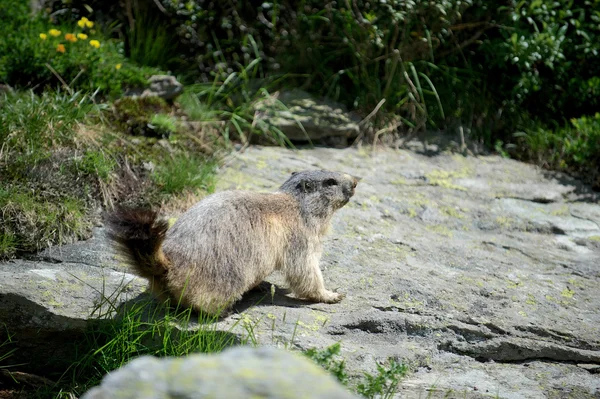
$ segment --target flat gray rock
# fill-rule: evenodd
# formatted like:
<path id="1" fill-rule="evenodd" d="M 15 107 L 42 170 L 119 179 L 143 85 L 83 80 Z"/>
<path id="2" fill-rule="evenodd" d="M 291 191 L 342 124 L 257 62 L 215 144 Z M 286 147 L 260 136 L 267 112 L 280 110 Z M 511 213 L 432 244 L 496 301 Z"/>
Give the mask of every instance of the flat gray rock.
<path id="1" fill-rule="evenodd" d="M 105 377 L 100 385 L 83 395 L 81 399 L 162 399 L 175 398 L 182 399 L 221 398 L 225 399 L 234 398 L 295 399 L 307 398 L 316 399 L 350 399 L 359 397 L 352 394 L 325 371 L 307 359 L 283 350 L 265 347 L 256 349 L 248 347 L 237 347 L 215 355 L 194 354 L 183 358 L 159 359 L 147 356 L 136 359 L 127 365 Z"/>
<path id="2" fill-rule="evenodd" d="M 42 374 L 70 364 L 78 344 L 85 342 L 85 331 L 91 322 L 101 316 L 111 314 L 111 310 L 139 296 L 146 289 L 147 281 L 129 273 L 127 268 L 116 259 L 101 229 L 96 229 L 94 238 L 84 242 L 46 250 L 28 260 L 20 259 L 0 263 L 0 323 L 3 327 L 0 331 L 0 342 L 6 342 L 9 337 L 12 343 L 2 349 L 18 349 L 6 360 L 7 364 L 19 364 L 29 371 Z"/>
<path id="3" fill-rule="evenodd" d="M 334 216 L 332 229 L 326 240 L 321 264 L 327 288 L 348 294 L 340 304 L 314 304 L 293 299 L 280 275 L 274 274 L 265 285 L 265 292 L 251 292 L 237 304 L 235 313 L 220 321 L 216 327 L 256 341 L 259 345 L 303 349 L 328 346 L 340 341 L 350 376 L 359 377 L 363 371 L 374 373 L 377 365 L 393 357 L 410 365 L 411 373 L 401 382 L 398 397 L 523 398 L 600 398 L 600 207 L 597 194 L 567 176 L 556 176 L 526 164 L 493 156 L 467 157 L 443 153 L 431 157 L 404 150 L 320 149 L 294 151 L 271 147 L 251 147 L 243 153 L 234 155 L 220 172 L 217 189 L 275 190 L 293 171 L 321 168 L 341 171 L 362 177 L 353 199 Z M 93 313 L 102 287 L 124 302 L 141 293 L 145 282 L 129 275 L 124 265 L 111 253 L 100 228 L 92 240 L 42 252 L 37 258 L 0 264 L 0 321 L 19 330 L 21 351 L 34 360 L 49 348 L 60 353 L 60 342 L 76 337 Z M 48 326 L 41 338 L 31 340 L 42 326 Z M 118 291 L 126 282 L 131 289 Z"/>
<path id="4" fill-rule="evenodd" d="M 292 341 L 297 348 L 321 347 L 340 341 L 350 369 L 358 375 L 362 370 L 374 372 L 376 364 L 392 357 L 402 360 L 413 367 L 413 373 L 400 384 L 400 397 L 497 397 L 501 398 L 600 397 L 600 377 L 595 366 L 600 364 L 600 206 L 595 197 L 575 182 L 554 178 L 533 166 L 495 156 L 469 157 L 447 154 L 429 157 L 408 151 L 349 149 L 343 150 L 319 149 L 296 151 L 256 147 L 241 154 L 223 171 L 218 184 L 219 189 L 273 190 L 294 170 L 321 168 L 337 170 L 363 177 L 351 202 L 334 216 L 332 230 L 326 241 L 322 266 L 327 286 L 347 294 L 347 298 L 337 305 L 305 304 L 282 295 L 255 297 L 261 304 L 245 310 L 242 321 L 255 322 L 259 343 L 272 346 Z M 283 292 L 285 284 L 276 276 L 270 280 Z"/>

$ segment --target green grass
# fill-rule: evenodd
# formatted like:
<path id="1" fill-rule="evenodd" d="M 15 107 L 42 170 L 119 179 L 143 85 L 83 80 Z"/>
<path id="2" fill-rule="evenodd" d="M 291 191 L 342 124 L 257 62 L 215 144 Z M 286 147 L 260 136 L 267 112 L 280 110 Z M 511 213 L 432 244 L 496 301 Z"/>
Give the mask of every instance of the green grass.
<path id="1" fill-rule="evenodd" d="M 210 192 L 214 190 L 215 181 L 214 174 L 215 164 L 201 157 L 191 154 L 176 154 L 171 157 L 166 159 L 163 163 L 157 166 L 156 170 L 152 175 L 154 183 L 158 186 L 160 192 L 171 195 L 176 194 L 180 194 L 188 190 L 194 191 L 200 189 Z"/>
<path id="2" fill-rule="evenodd" d="M 94 104 L 90 97 L 81 92 L 49 91 L 37 95 L 30 91 L 3 96 L 0 102 L 0 258 L 10 258 L 22 253 L 34 252 L 52 245 L 59 245 L 90 237 L 92 226 L 98 217 L 96 209 L 124 200 L 142 199 L 146 205 L 153 206 L 188 191 L 206 190 L 211 191 L 214 187 L 215 160 L 201 154 L 198 143 L 167 114 L 156 113 L 157 109 L 168 112 L 168 107 L 163 101 L 147 99 L 122 101 L 119 110 L 122 121 L 139 120 L 138 126 L 146 126 L 150 120 L 163 129 L 174 129 L 167 147 L 163 146 L 153 137 L 132 137 L 128 134 L 130 126 L 126 123 L 110 125 L 104 124 L 109 107 Z M 154 165 L 151 172 L 143 168 L 143 164 Z M 181 134 L 173 133 L 179 129 Z"/>
<path id="3" fill-rule="evenodd" d="M 167 136 L 178 131 L 178 122 L 176 118 L 170 115 L 158 113 L 151 117 L 150 123 L 155 129 L 160 132 L 164 132 L 164 135 Z"/>
<path id="4" fill-rule="evenodd" d="M 256 135 L 273 144 L 293 146 L 280 129 L 256 117 L 255 104 L 260 101 L 268 101 L 281 110 L 286 110 L 285 105 L 278 101 L 270 94 L 269 90 L 279 88 L 284 78 L 274 76 L 266 78 L 261 71 L 261 58 L 256 58 L 244 65 L 236 64 L 237 71 L 229 72 L 222 68 L 214 73 L 213 82 L 205 84 L 197 84 L 188 86 L 178 102 L 183 109 L 194 121 L 223 122 L 223 128 L 219 129 L 225 141 L 238 140 L 248 144 L 252 136 Z"/>
<path id="5" fill-rule="evenodd" d="M 88 210 L 84 201 L 68 196 L 63 196 L 56 198 L 45 197 L 42 193 L 28 191 L 24 188 L 6 187 L 0 187 L 0 258 L 11 257 L 21 252 L 35 252 L 53 244 L 73 242 L 73 240 L 87 238 L 91 232 L 92 222 L 87 216 Z"/>
<path id="6" fill-rule="evenodd" d="M 95 176 L 103 181 L 108 182 L 113 177 L 113 173 L 117 167 L 117 163 L 112 155 L 100 149 L 90 149 L 83 154 L 80 158 L 75 159 L 74 166 L 83 173 L 90 175 Z"/>
<path id="7" fill-rule="evenodd" d="M 0 102 L 0 141 L 4 146 L 3 153 L 20 153 L 22 157 L 34 161 L 45 156 L 48 150 L 55 147 L 73 147 L 75 143 L 75 130 L 77 123 L 81 122 L 88 114 L 97 108 L 87 95 L 80 92 L 70 93 L 62 91 L 52 92 L 47 92 L 37 95 L 30 91 L 7 96 Z"/>

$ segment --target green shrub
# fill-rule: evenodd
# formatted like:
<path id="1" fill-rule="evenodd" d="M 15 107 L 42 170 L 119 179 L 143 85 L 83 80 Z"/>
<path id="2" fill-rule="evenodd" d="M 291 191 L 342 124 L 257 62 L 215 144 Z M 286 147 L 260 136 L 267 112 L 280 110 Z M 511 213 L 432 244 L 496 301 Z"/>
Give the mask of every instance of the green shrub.
<path id="1" fill-rule="evenodd" d="M 539 124 L 531 126 L 525 131 L 516 134 L 525 153 L 515 155 L 533 160 L 544 167 L 578 173 L 595 186 L 600 188 L 600 112 L 593 115 L 570 120 L 570 125 L 564 127 L 556 126 L 552 129 L 543 126 Z"/>

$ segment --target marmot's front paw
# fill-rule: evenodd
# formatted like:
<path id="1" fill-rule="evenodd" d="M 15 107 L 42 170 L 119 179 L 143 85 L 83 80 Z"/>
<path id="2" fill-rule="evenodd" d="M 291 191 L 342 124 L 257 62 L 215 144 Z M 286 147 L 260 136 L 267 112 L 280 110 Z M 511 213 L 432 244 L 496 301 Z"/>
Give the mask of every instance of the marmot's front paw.
<path id="1" fill-rule="evenodd" d="M 341 301 L 341 300 L 345 298 L 345 294 L 328 291 L 326 291 L 322 302 L 327 303 L 337 303 Z"/>

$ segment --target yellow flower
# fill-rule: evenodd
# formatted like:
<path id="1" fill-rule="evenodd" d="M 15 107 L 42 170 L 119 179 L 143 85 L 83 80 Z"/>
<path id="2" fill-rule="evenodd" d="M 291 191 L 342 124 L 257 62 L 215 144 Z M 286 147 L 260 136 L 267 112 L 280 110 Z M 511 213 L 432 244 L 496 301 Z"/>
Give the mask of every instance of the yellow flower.
<path id="1" fill-rule="evenodd" d="M 84 27 L 91 28 L 94 26 L 94 22 L 93 22 L 89 20 L 85 17 L 82 17 L 77 23 L 79 27 L 84 28 Z"/>
<path id="2" fill-rule="evenodd" d="M 62 44 L 58 44 L 58 47 L 57 45 L 56 51 L 61 53 L 65 53 L 66 50 L 64 45 Z"/>
<path id="3" fill-rule="evenodd" d="M 100 42 L 97 40 L 90 40 L 90 42 L 89 42 L 91 46 L 95 48 L 99 48 L 100 46 Z"/>
<path id="4" fill-rule="evenodd" d="M 117 70 L 121 69 L 122 65 L 123 64 L 119 63 L 115 65 L 115 67 Z"/>
<path id="5" fill-rule="evenodd" d="M 46 40 L 47 38 L 47 34 L 43 33 L 40 33 L 39 36 L 42 40 Z"/>
<path id="6" fill-rule="evenodd" d="M 61 35 L 61 31 L 56 29 L 50 29 L 48 32 L 51 36 L 56 37 L 60 36 Z"/>
<path id="7" fill-rule="evenodd" d="M 79 33 L 78 32 L 77 37 L 82 40 L 86 40 L 88 37 L 88 35 L 83 33 Z"/>
<path id="8" fill-rule="evenodd" d="M 77 39 L 74 34 L 69 33 L 65 35 L 65 39 L 68 41 L 73 43 L 77 41 Z"/>

